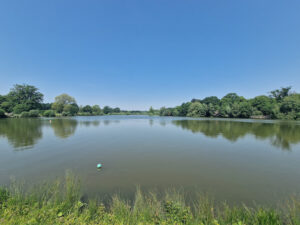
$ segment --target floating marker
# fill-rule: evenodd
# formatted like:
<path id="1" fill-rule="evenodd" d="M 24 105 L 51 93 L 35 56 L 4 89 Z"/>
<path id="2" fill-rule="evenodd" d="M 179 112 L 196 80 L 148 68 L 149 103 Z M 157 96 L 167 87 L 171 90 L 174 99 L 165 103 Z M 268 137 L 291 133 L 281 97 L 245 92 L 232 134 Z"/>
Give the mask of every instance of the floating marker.
<path id="1" fill-rule="evenodd" d="M 97 168 L 99 169 L 102 168 L 102 164 L 98 163 L 100 164 L 97 164 Z"/>

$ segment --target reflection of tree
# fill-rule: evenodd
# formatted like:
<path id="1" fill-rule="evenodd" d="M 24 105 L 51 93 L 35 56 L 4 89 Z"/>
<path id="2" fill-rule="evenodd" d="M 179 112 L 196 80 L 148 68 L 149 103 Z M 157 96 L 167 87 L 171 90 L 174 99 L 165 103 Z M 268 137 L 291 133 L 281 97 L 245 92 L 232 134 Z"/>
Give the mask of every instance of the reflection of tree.
<path id="1" fill-rule="evenodd" d="M 84 125 L 84 126 L 88 127 L 92 125 L 95 126 L 99 126 L 100 125 L 100 121 L 96 120 L 92 121 L 80 121 L 80 125 Z"/>
<path id="2" fill-rule="evenodd" d="M 291 144 L 295 144 L 300 142 L 300 125 L 295 123 L 266 123 L 229 121 L 219 120 L 176 120 L 171 122 L 183 129 L 191 130 L 194 133 L 201 133 L 209 137 L 217 138 L 220 135 L 227 139 L 231 141 L 235 141 L 240 138 L 248 134 L 252 134 L 258 139 L 270 139 L 271 143 L 275 146 L 279 147 L 283 149 L 289 150 Z"/>
<path id="3" fill-rule="evenodd" d="M 120 123 L 120 120 L 105 120 L 103 121 L 104 125 L 110 125 L 112 123 Z"/>
<path id="4" fill-rule="evenodd" d="M 54 134 L 58 137 L 62 138 L 66 138 L 74 134 L 78 123 L 77 120 L 73 119 L 53 119 L 51 123 L 51 127 L 53 128 L 54 132 Z"/>
<path id="5" fill-rule="evenodd" d="M 36 144 L 37 140 L 41 139 L 42 137 L 42 121 L 39 119 L 1 119 L 0 122 L 0 136 L 6 137 L 7 138 L 9 143 L 11 143 L 14 147 L 15 148 L 23 148 L 30 147 Z"/>

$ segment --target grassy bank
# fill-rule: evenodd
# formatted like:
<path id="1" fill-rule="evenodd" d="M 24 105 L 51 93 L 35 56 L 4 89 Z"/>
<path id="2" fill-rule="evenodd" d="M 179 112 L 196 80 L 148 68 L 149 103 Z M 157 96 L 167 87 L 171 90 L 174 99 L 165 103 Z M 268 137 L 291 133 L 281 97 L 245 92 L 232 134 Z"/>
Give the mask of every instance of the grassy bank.
<path id="1" fill-rule="evenodd" d="M 64 181 L 58 180 L 50 184 L 41 184 L 24 192 L 23 186 L 13 184 L 10 188 L 0 188 L 0 224 L 215 224 L 234 224 L 238 225 L 247 224 L 300 224 L 300 201 L 295 199 L 288 200 L 278 208 L 274 209 L 261 207 L 250 208 L 246 206 L 238 207 L 231 207 L 225 204 L 215 204 L 208 196 L 200 195 L 191 205 L 187 205 L 183 195 L 177 192 L 168 192 L 159 197 L 154 193 L 144 193 L 139 189 L 137 189 L 134 201 L 127 201 L 117 196 L 112 196 L 110 201 L 104 205 L 100 200 L 91 199 L 84 201 L 80 194 L 80 185 L 77 179 L 71 174 L 67 173 Z"/>

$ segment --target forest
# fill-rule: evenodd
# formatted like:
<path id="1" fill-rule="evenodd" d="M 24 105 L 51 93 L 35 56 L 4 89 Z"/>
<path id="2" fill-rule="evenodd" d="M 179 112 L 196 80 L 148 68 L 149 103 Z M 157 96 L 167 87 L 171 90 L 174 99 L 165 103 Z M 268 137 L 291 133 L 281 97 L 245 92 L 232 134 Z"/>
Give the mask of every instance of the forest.
<path id="1" fill-rule="evenodd" d="M 229 93 L 220 99 L 218 97 L 214 96 L 207 97 L 203 99 L 193 99 L 189 102 L 183 103 L 179 106 L 171 108 L 162 107 L 159 112 L 159 116 L 169 116 L 192 117 L 209 117 L 232 118 L 242 118 L 265 119 L 275 119 L 300 120 L 300 94 L 291 91 L 291 87 L 285 87 L 283 88 L 274 90 L 269 93 L 269 95 L 262 95 L 249 99 L 247 99 L 235 93 Z"/>
<path id="2" fill-rule="evenodd" d="M 271 91 L 268 95 L 261 95 L 248 99 L 235 93 L 229 93 L 220 99 L 216 96 L 212 96 L 201 99 L 193 99 L 189 102 L 183 103 L 179 106 L 167 108 L 163 106 L 160 110 L 156 110 L 150 107 L 149 111 L 132 111 L 122 110 L 118 107 L 114 108 L 105 105 L 102 109 L 99 105 L 89 105 L 79 106 L 74 98 L 66 93 L 56 96 L 53 103 L 44 103 L 43 100 L 44 95 L 34 86 L 25 84 L 16 84 L 7 95 L 0 95 L 0 117 L 37 117 L 42 116 L 46 117 L 65 116 L 77 116 L 105 115 L 120 114 L 124 115 L 137 114 L 144 114 L 166 116 L 193 117 L 209 117 L 232 118 L 274 119 L 300 120 L 300 94 L 291 91 L 291 87 L 285 87 Z"/>
<path id="3" fill-rule="evenodd" d="M 83 116 L 100 115 L 123 114 L 141 114 L 146 112 L 138 111 L 133 111 L 121 110 L 119 107 L 113 108 L 109 106 L 105 106 L 101 109 L 99 105 L 95 105 L 91 106 L 90 105 L 80 106 L 77 103 L 74 97 L 64 93 L 55 97 L 54 103 L 44 103 L 43 100 L 44 95 L 34 86 L 25 84 L 16 84 L 10 91 L 7 95 L 0 95 L 0 118 L 9 117 L 37 117 L 42 116 L 46 117 L 65 116 L 77 116 L 75 115 Z"/>

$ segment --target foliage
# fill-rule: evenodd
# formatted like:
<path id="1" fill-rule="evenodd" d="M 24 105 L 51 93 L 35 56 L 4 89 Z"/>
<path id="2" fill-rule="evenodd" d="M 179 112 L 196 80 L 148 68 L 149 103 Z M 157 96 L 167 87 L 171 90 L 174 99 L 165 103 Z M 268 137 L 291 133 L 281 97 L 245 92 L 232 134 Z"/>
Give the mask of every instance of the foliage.
<path id="1" fill-rule="evenodd" d="M 116 113 L 120 113 L 121 111 L 119 107 L 117 107 L 113 109 L 113 112 Z"/>
<path id="2" fill-rule="evenodd" d="M 82 108 L 82 112 L 92 113 L 93 111 L 92 107 L 89 105 L 87 105 Z"/>
<path id="3" fill-rule="evenodd" d="M 55 97 L 55 103 L 64 105 L 71 104 L 77 103 L 76 102 L 76 100 L 72 97 L 67 94 L 63 93 L 65 94 L 62 94 L 58 96 Z"/>
<path id="4" fill-rule="evenodd" d="M 101 115 L 102 113 L 101 109 L 99 105 L 96 105 L 92 106 L 92 111 L 94 115 Z"/>
<path id="5" fill-rule="evenodd" d="M 22 114 L 20 113 L 25 112 L 29 110 L 29 107 L 25 104 L 20 104 L 16 105 L 13 109 L 13 112 L 16 114 Z"/>
<path id="6" fill-rule="evenodd" d="M 275 101 L 281 102 L 285 97 L 289 96 L 290 91 L 292 87 L 290 86 L 283 88 L 274 90 L 270 92 L 271 95 L 269 96 L 274 98 L 277 100 Z"/>
<path id="7" fill-rule="evenodd" d="M 1 108 L 7 112 L 10 113 L 13 111 L 14 104 L 10 102 L 6 101 L 5 101 L 1 103 Z"/>
<path id="8" fill-rule="evenodd" d="M 207 97 L 200 101 L 202 103 L 208 105 L 210 104 L 215 105 L 219 105 L 220 103 L 220 99 L 218 97 L 214 96 L 209 96 L 211 97 Z"/>
<path id="9" fill-rule="evenodd" d="M 113 111 L 113 109 L 111 107 L 107 106 L 106 105 L 103 109 L 103 113 L 106 114 L 112 113 Z"/>
<path id="10" fill-rule="evenodd" d="M 39 117 L 39 111 L 37 110 L 30 110 L 29 113 L 29 117 Z"/>
<path id="11" fill-rule="evenodd" d="M 29 118 L 30 116 L 29 112 L 22 112 L 20 115 L 21 118 Z"/>
<path id="12" fill-rule="evenodd" d="M 251 118 L 274 119 L 281 119 L 300 120 L 300 94 L 295 93 L 291 94 L 290 91 L 291 87 L 287 87 L 272 91 L 270 96 L 261 95 L 251 99 L 247 99 L 234 93 L 230 93 L 224 96 L 221 100 L 214 96 L 207 97 L 202 100 L 200 99 L 192 99 L 192 100 L 174 108 L 168 108 L 162 107 L 160 110 L 159 115 L 164 116 L 171 116 L 206 117 L 240 118 Z"/>
<path id="13" fill-rule="evenodd" d="M 0 108 L 0 118 L 5 118 L 6 117 L 5 112 L 4 110 Z"/>
<path id="14" fill-rule="evenodd" d="M 60 179 L 52 183 L 37 186 L 26 191 L 20 186 L 15 184 L 10 188 L 0 188 L 0 220 L 1 224 L 105 224 L 167 224 L 179 224 L 222 225 L 234 224 L 233 225 L 255 224 L 259 225 L 300 224 L 300 215 L 299 198 L 293 198 L 280 206 L 282 208 L 269 208 L 261 206 L 252 207 L 242 206 L 229 206 L 225 203 L 216 203 L 207 196 L 202 194 L 195 198 L 191 204 L 187 203 L 184 197 L 184 193 L 171 190 L 159 195 L 154 192 L 143 192 L 138 188 L 132 203 L 126 200 L 121 198 L 117 195 L 111 196 L 111 200 L 105 204 L 101 202 L 91 199 L 82 200 L 80 189 L 80 181 L 71 173 L 67 171 L 64 182 Z"/>
<path id="15" fill-rule="evenodd" d="M 63 112 L 65 115 L 69 116 L 73 116 L 77 114 L 79 110 L 79 108 L 77 104 L 75 103 L 70 104 L 64 105 Z"/>
<path id="16" fill-rule="evenodd" d="M 56 116 L 55 111 L 51 110 L 46 110 L 45 112 L 44 110 L 43 116 L 46 117 L 55 117 Z"/>
<path id="17" fill-rule="evenodd" d="M 16 84 L 11 90 L 8 94 L 7 98 L 9 99 L 9 102 L 11 102 L 15 105 L 24 105 L 23 107 L 27 108 L 28 110 L 37 109 L 39 108 L 43 100 L 43 94 L 39 92 L 37 88 L 33 86 L 25 84 L 21 85 Z"/>
<path id="18" fill-rule="evenodd" d="M 204 104 L 202 104 L 198 102 L 193 102 L 195 103 L 191 103 L 190 107 L 189 105 L 187 116 L 194 117 L 202 117 L 206 116 L 207 112 L 207 106 Z"/>

